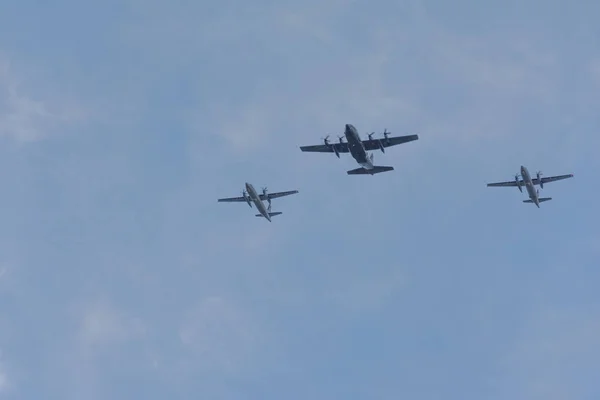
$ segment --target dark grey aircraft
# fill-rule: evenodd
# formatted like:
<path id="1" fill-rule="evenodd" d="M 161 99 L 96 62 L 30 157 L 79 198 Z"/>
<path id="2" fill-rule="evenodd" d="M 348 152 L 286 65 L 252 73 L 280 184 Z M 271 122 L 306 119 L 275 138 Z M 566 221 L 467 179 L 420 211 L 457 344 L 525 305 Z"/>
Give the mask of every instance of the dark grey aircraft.
<path id="1" fill-rule="evenodd" d="M 246 190 L 242 192 L 243 197 L 223 198 L 218 200 L 218 202 L 246 202 L 252 209 L 252 203 L 254 203 L 259 212 L 255 217 L 264 217 L 271 223 L 271 217 L 282 214 L 282 212 L 271 212 L 271 200 L 277 198 L 299 193 L 297 190 L 291 191 L 272 193 L 268 193 L 266 187 L 262 189 L 262 194 L 258 194 L 252 184 L 245 183 Z M 265 199 L 268 203 L 268 209 L 263 202 Z"/>
<path id="2" fill-rule="evenodd" d="M 339 158 L 339 153 L 350 153 L 352 156 L 361 167 L 353 170 L 347 171 L 348 175 L 367 174 L 374 175 L 374 174 L 393 170 L 394 168 L 390 166 L 375 166 L 373 163 L 373 153 L 369 154 L 366 151 L 380 150 L 385 154 L 385 148 L 413 141 L 418 140 L 418 135 L 411 135 L 395 137 L 387 137 L 391 133 L 384 130 L 382 139 L 373 139 L 374 132 L 368 135 L 369 140 L 361 140 L 357 130 L 352 124 L 346 124 L 344 135 L 339 137 L 339 143 L 330 143 L 327 137 L 323 139 L 325 143 L 321 145 L 301 146 L 300 149 L 304 152 L 311 152 L 334 153 Z M 347 142 L 343 141 L 345 135 Z"/>
<path id="3" fill-rule="evenodd" d="M 536 178 L 532 178 L 527 168 L 521 165 L 521 175 L 523 179 L 521 181 L 518 174 L 515 175 L 515 181 L 492 183 L 487 184 L 488 187 L 517 187 L 522 193 L 522 187 L 525 186 L 529 196 L 529 200 L 523 200 L 524 203 L 534 203 L 539 209 L 541 202 L 552 200 L 552 197 L 539 197 L 539 190 L 534 188 L 535 185 L 539 185 L 543 189 L 543 184 L 574 177 L 573 174 L 564 175 L 541 178 L 542 173 L 537 171 Z"/>

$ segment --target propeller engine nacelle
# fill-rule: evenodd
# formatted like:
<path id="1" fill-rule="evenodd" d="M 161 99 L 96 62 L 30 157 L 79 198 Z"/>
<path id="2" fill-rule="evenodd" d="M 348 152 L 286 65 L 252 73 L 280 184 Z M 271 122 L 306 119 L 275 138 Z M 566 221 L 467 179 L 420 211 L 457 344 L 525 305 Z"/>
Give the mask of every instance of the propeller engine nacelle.
<path id="1" fill-rule="evenodd" d="M 517 186 L 521 193 L 522 193 L 522 188 L 521 183 L 519 179 L 519 175 L 517 175 L 519 174 L 515 175 L 515 182 Z"/>
<path id="2" fill-rule="evenodd" d="M 388 137 L 391 133 L 392 132 L 388 132 L 387 129 L 384 129 L 384 130 L 383 134 L 386 141 L 386 142 L 388 141 Z"/>
<path id="3" fill-rule="evenodd" d="M 382 142 L 379 138 L 377 141 L 379 147 L 383 154 L 384 152 L 385 154 L 385 147 L 384 147 Z M 369 140 L 373 140 L 373 136 L 375 132 L 371 132 L 373 133 L 368 134 Z M 387 137 L 386 138 L 387 140 Z"/>
<path id="4" fill-rule="evenodd" d="M 333 150 L 336 155 L 338 158 L 340 157 L 338 149 L 336 146 L 333 146 Z M 342 144 L 344 143 L 343 140 L 345 136 L 341 135 L 343 136 L 338 136 L 339 143 Z"/>
<path id="5" fill-rule="evenodd" d="M 539 170 L 537 173 L 537 180 L 539 184 L 540 188 L 544 189 L 543 188 L 543 182 L 541 178 L 542 174 L 541 170 L 540 172 Z"/>
<path id="6" fill-rule="evenodd" d="M 271 203 L 271 200 L 268 195 L 267 187 L 263 187 L 262 189 L 262 193 L 265 198 L 266 199 L 270 207 Z"/>
<path id="7" fill-rule="evenodd" d="M 242 191 L 243 197 L 247 203 L 250 207 L 251 209 L 252 207 L 252 205 L 251 200 L 246 191 L 244 189 L 243 193 Z"/>
<path id="8" fill-rule="evenodd" d="M 336 146 L 335 145 L 331 145 L 328 139 L 329 137 L 329 135 L 327 135 L 323 140 L 325 145 L 327 146 L 331 146 L 333 150 L 333 151 L 338 158 L 340 158 L 339 152 Z M 341 144 L 341 139 L 340 142 Z"/>

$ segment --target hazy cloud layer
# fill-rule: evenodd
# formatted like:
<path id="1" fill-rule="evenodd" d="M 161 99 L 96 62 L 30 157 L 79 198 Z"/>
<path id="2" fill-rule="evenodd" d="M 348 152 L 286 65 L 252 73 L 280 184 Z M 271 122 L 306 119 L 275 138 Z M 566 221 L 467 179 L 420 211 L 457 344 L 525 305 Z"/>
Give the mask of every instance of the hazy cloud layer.
<path id="1" fill-rule="evenodd" d="M 0 175 L 4 189 L 0 209 L 0 398 L 62 399 L 152 399 L 201 397 L 219 399 L 398 399 L 598 399 L 598 339 L 598 235 L 596 227 L 598 112 L 597 4 L 583 3 L 566 8 L 537 1 L 490 3 L 316 1 L 275 3 L 130 1 L 85 4 L 67 0 L 51 6 L 24 2 L 0 5 Z M 396 171 L 372 177 L 350 177 L 344 172 L 357 166 L 350 156 L 300 153 L 298 146 L 319 143 L 327 134 L 335 141 L 346 123 L 353 123 L 361 133 L 419 134 L 419 141 L 374 154 L 377 164 L 394 166 Z M 551 175 L 575 172 L 573 180 L 550 184 L 542 190 L 554 199 L 536 210 L 516 189 L 487 189 L 484 183 L 512 179 L 521 165 Z M 273 201 L 274 210 L 284 212 L 268 224 L 244 204 L 218 204 L 216 198 L 240 195 L 246 181 L 273 191 L 298 189 L 300 194 Z"/>

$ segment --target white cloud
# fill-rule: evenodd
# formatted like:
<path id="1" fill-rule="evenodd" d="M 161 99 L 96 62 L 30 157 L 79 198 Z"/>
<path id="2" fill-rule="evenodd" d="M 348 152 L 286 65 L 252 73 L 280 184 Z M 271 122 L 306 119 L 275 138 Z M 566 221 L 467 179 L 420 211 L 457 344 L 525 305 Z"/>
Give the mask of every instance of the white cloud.
<path id="1" fill-rule="evenodd" d="M 6 391 L 9 387 L 9 381 L 4 364 L 0 356 L 0 394 L 1 394 Z"/>
<path id="2" fill-rule="evenodd" d="M 0 368 L 0 393 L 4 392 L 8 386 L 8 379 L 5 373 Z"/>
<path id="3" fill-rule="evenodd" d="M 341 49 L 347 48 L 346 32 L 338 30 L 337 25 L 315 22 L 308 18 L 313 10 L 308 6 L 301 10 L 278 11 L 280 17 L 272 35 L 284 38 L 298 36 L 300 45 L 279 50 L 290 59 L 304 59 L 299 65 L 307 66 L 292 72 L 288 71 L 289 81 L 301 82 L 301 85 L 265 85 L 257 96 L 237 96 L 241 103 L 233 106 L 229 103 L 216 113 L 214 130 L 236 151 L 250 151 L 289 133 L 285 130 L 297 132 L 300 125 L 315 130 L 314 140 L 339 127 L 340 131 L 346 121 L 353 121 L 362 133 L 401 123 L 400 129 L 422 129 L 424 139 L 442 136 L 456 140 L 521 134 L 512 125 L 525 102 L 552 106 L 557 98 L 557 65 L 555 55 L 526 38 L 516 41 L 512 38 L 488 36 L 474 37 L 451 32 L 426 16 L 419 15 L 418 22 L 423 22 L 427 29 L 420 29 L 409 48 L 421 48 L 414 53 L 419 57 L 406 61 L 399 56 L 399 44 L 414 27 L 397 26 L 372 29 L 368 37 L 368 46 L 346 54 Z M 449 112 L 422 101 L 422 88 L 428 86 L 426 74 L 414 80 L 412 68 L 405 67 L 414 63 L 431 72 L 433 78 L 457 87 L 457 91 L 449 94 L 457 99 Z M 314 36 L 320 45 L 331 50 L 321 64 L 306 59 Z M 205 136 L 206 128 L 197 123 L 198 136 Z M 393 89 L 386 83 L 391 75 L 395 76 Z M 332 60 L 340 58 L 339 63 Z"/>
<path id="4" fill-rule="evenodd" d="M 83 312 L 80 328 L 78 332 L 78 336 L 80 343 L 85 348 L 93 348 L 96 346 L 101 346 L 121 343 L 144 334 L 145 330 L 140 320 L 128 317 L 117 309 L 104 302 L 98 302 L 86 308 Z"/>
<path id="5" fill-rule="evenodd" d="M 4 292 L 13 294 L 17 291 L 13 274 L 15 270 L 11 265 L 0 264 L 0 293 Z"/>
<path id="6" fill-rule="evenodd" d="M 554 99 L 556 65 L 554 55 L 525 38 L 517 41 L 513 36 L 467 36 L 448 30 L 417 6 L 406 12 L 412 13 L 414 22 L 380 26 L 376 24 L 365 33 L 359 25 L 360 46 L 352 43 L 342 19 L 352 2 L 345 1 L 307 2 L 262 7 L 258 18 L 246 18 L 247 9 L 229 8 L 204 15 L 200 23 L 187 23 L 190 17 L 186 7 L 164 3 L 131 1 L 132 7 L 139 16 L 125 30 L 125 41 L 146 50 L 152 58 L 158 47 L 181 65 L 204 60 L 221 65 L 233 74 L 240 70 L 227 67 L 236 62 L 253 72 L 251 90 L 236 90 L 236 85 L 223 81 L 221 93 L 209 93 L 205 77 L 197 86 L 205 96 L 211 96 L 211 106 L 203 104 L 189 111 L 194 157 L 200 158 L 199 163 L 206 163 L 207 137 L 218 135 L 233 153 L 255 152 L 269 145 L 289 144 L 280 142 L 296 136 L 302 126 L 311 131 L 315 143 L 329 132 L 340 133 L 345 122 L 352 121 L 362 133 L 382 130 L 386 127 L 396 133 L 423 133 L 422 142 L 439 136 L 471 140 L 485 136 L 506 136 L 519 134 L 511 125 L 523 101 L 550 102 Z M 422 88 L 432 88 L 424 74 L 415 79 L 413 64 L 433 72 L 432 78 L 459 85 L 462 93 L 455 93 L 457 106 L 447 112 L 422 100 Z M 272 78 L 265 77 L 262 69 L 267 66 L 255 60 L 261 58 L 295 60 Z M 252 41 L 269 41 L 269 48 L 258 48 L 251 56 L 239 56 L 247 53 Z M 387 81 L 393 81 L 395 85 L 392 89 Z"/>
<path id="7" fill-rule="evenodd" d="M 350 277 L 341 278 L 337 280 L 335 287 L 327 293 L 327 297 L 337 305 L 355 312 L 371 311 L 380 307 L 391 300 L 392 296 L 406 284 L 406 279 L 400 271 L 396 270 L 388 273 L 377 273 L 373 271 L 367 276 L 358 276 L 354 274 Z"/>
<path id="8" fill-rule="evenodd" d="M 272 127 L 274 119 L 273 112 L 276 111 L 268 99 L 264 99 L 260 102 L 252 102 L 246 105 L 242 108 L 232 113 L 230 107 L 224 106 L 221 111 L 214 110 L 215 114 L 220 116 L 218 120 L 222 121 L 219 125 L 216 131 L 236 152 L 253 150 L 260 146 L 272 131 Z M 198 124 L 198 131 L 203 132 L 206 128 Z"/>
<path id="9" fill-rule="evenodd" d="M 220 297 L 209 297 L 202 301 L 188 313 L 187 317 L 180 329 L 179 336 L 182 343 L 192 351 L 197 358 L 197 366 L 204 370 L 219 371 L 227 373 L 235 373 L 244 369 L 263 340 L 259 335 L 258 327 L 245 311 L 224 298 Z"/>
<path id="10" fill-rule="evenodd" d="M 390 50 L 383 41 L 364 53 L 350 56 L 345 60 L 343 69 L 333 68 L 321 69 L 320 77 L 313 79 L 310 71 L 291 73 L 290 78 L 303 84 L 277 85 L 269 81 L 263 86 L 259 95 L 248 97 L 236 106 L 229 104 L 211 110 L 211 116 L 216 122 L 213 131 L 224 139 L 234 152 L 247 152 L 256 150 L 264 145 L 278 143 L 292 137 L 293 133 L 301 131 L 303 126 L 317 129 L 311 137 L 315 140 L 334 130 L 336 134 L 341 134 L 345 123 L 351 121 L 359 121 L 357 127 L 364 133 L 371 128 L 366 123 L 387 120 L 391 117 L 405 121 L 418 115 L 420 111 L 406 93 L 387 93 L 384 78 L 384 68 L 389 67 L 388 60 Z M 207 127 L 200 122 L 202 113 L 194 113 L 199 116 L 193 119 L 199 122 L 192 122 L 192 130 L 196 132 L 199 139 L 205 139 Z M 360 121 L 367 122 L 361 125 Z"/>
<path id="11" fill-rule="evenodd" d="M 455 77 L 461 77 L 463 82 L 474 84 L 479 90 L 491 91 L 493 95 L 501 94 L 534 97 L 540 100 L 547 99 L 553 95 L 552 73 L 555 66 L 555 61 L 553 56 L 528 43 L 526 39 L 520 42 L 513 42 L 490 37 L 478 37 L 460 36 L 447 31 L 435 37 L 436 44 L 435 48 L 439 58 L 439 67 L 449 72 Z"/>
<path id="12" fill-rule="evenodd" d="M 553 110 L 559 107 L 558 69 L 554 54 L 522 38 L 520 42 L 507 37 L 482 36 L 478 37 L 457 34 L 432 24 L 432 31 L 425 33 L 428 52 L 423 57 L 429 58 L 429 66 L 433 68 L 432 77 L 440 83 L 440 96 L 446 103 L 432 108 L 426 104 L 422 105 L 425 111 L 420 118 L 422 130 L 428 134 L 422 138 L 448 139 L 454 142 L 458 140 L 470 142 L 519 136 L 523 133 L 518 124 L 524 109 L 535 110 L 542 107 L 546 110 Z M 418 97 L 418 91 L 412 91 Z"/>
<path id="13" fill-rule="evenodd" d="M 39 100 L 24 91 L 19 80 L 12 72 L 9 62 L 0 59 L 0 136 L 8 136 L 20 142 L 32 142 L 40 139 L 50 132 L 65 124 L 81 120 L 85 115 L 80 107 L 63 105 L 56 99 Z"/>
<path id="14" fill-rule="evenodd" d="M 442 32 L 422 35 L 418 32 L 407 37 L 408 29 L 403 28 L 403 23 L 391 24 L 374 19 L 372 25 L 366 17 L 369 32 L 380 31 L 367 40 L 362 27 L 353 32 L 338 30 L 338 26 L 352 30 L 352 23 L 340 24 L 338 14 L 332 18 L 326 13 L 321 14 L 322 6 L 311 8 L 295 2 L 294 7 L 302 10 L 292 10 L 282 19 L 267 17 L 256 18 L 240 15 L 235 18 L 218 18 L 211 25 L 196 20 L 206 18 L 207 13 L 195 13 L 178 3 L 163 2 L 164 6 L 185 8 L 185 14 L 168 16 L 170 25 L 142 24 L 137 31 L 140 37 L 154 33 L 152 39 L 160 39 L 159 45 L 149 40 L 147 62 L 148 70 L 162 72 L 163 80 L 149 84 L 144 93 L 157 93 L 157 99 L 165 87 L 177 87 L 180 78 L 185 84 L 194 82 L 195 76 L 186 73 L 177 74 L 183 63 L 179 57 L 174 60 L 171 56 L 182 57 L 189 63 L 198 58 L 210 63 L 210 57 L 204 57 L 199 48 L 210 40 L 220 44 L 234 42 L 240 34 L 251 30 L 239 26 L 247 24 L 266 30 L 272 28 L 272 20 L 276 23 L 276 32 L 271 34 L 272 38 L 282 36 L 273 47 L 283 47 L 279 50 L 294 56 L 295 64 L 306 63 L 308 68 L 297 68 L 287 75 L 281 73 L 271 80 L 265 79 L 266 86 L 257 85 L 261 89 L 250 95 L 243 90 L 234 91 L 229 88 L 222 91 L 233 100 L 230 105 L 226 99 L 215 100 L 217 111 L 198 108 L 197 121 L 194 130 L 199 141 L 214 132 L 221 137 L 228 147 L 238 152 L 251 152 L 272 140 L 280 141 L 282 137 L 296 145 L 318 143 L 320 137 L 330 132 L 335 135 L 345 122 L 353 121 L 362 133 L 368 130 L 381 131 L 385 126 L 396 134 L 410 125 L 427 124 L 430 129 L 435 125 L 438 129 L 421 130 L 423 142 L 429 137 L 461 131 L 470 133 L 477 132 L 490 132 L 489 126 L 497 132 L 507 133 L 505 117 L 515 105 L 521 95 L 544 97 L 553 92 L 544 85 L 548 82 L 546 73 L 552 73 L 552 57 L 533 49 L 513 48 L 509 41 L 501 43 L 492 41 L 488 38 L 473 38 Z M 244 283 L 253 287 L 253 296 L 267 296 L 275 302 L 286 298 L 282 282 L 292 282 L 291 278 L 285 279 L 290 273 L 286 266 L 275 266 L 273 260 L 282 260 L 282 257 L 262 258 L 257 256 L 257 249 L 268 249 L 273 252 L 285 252 L 285 248 L 277 246 L 281 236 L 301 234 L 303 238 L 324 237 L 323 233 L 301 224 L 298 229 L 289 229 L 294 215 L 279 217 L 286 219 L 269 224 L 253 217 L 254 209 L 250 210 L 246 205 L 232 206 L 231 210 L 242 213 L 240 220 L 228 218 L 214 229 L 212 222 L 202 222 L 193 232 L 200 232 L 200 236 L 188 235 L 190 222 L 184 221 L 182 215 L 193 215 L 200 216 L 209 215 L 213 208 L 199 209 L 194 203 L 211 196 L 206 191 L 215 191 L 210 173 L 215 169 L 206 159 L 208 153 L 219 153 L 218 149 L 200 142 L 196 152 L 202 159 L 205 169 L 195 169 L 194 178 L 201 183 L 194 192 L 187 192 L 185 203 L 180 195 L 174 205 L 174 213 L 181 219 L 179 224 L 172 224 L 174 234 L 170 240 L 175 241 L 195 241 L 189 247 L 191 255 L 199 261 L 193 267 L 205 268 L 196 278 L 209 288 L 211 280 L 218 281 L 220 285 L 239 289 L 239 283 L 223 278 L 217 279 L 206 276 L 216 273 L 208 270 L 226 270 L 228 274 L 239 276 L 238 270 L 252 275 L 254 281 Z M 224 295 L 205 299 L 192 308 L 177 331 L 178 337 L 173 332 L 178 326 L 160 326 L 172 336 L 156 340 L 161 353 L 157 355 L 164 372 L 180 361 L 171 362 L 172 358 L 179 358 L 177 354 L 173 355 L 166 347 L 174 342 L 184 345 L 184 353 L 181 358 L 191 357 L 195 368 L 186 368 L 190 373 L 202 377 L 203 370 L 207 370 L 230 373 L 248 369 L 248 365 L 263 362 L 264 351 L 272 348 L 265 338 L 265 327 L 248 310 L 260 311 L 251 303 L 252 297 L 236 301 Z M 119 344 L 130 344 L 129 339 L 138 338 L 145 333 L 141 323 L 110 303 L 99 302 L 88 306 L 79 314 L 78 339 L 74 344 L 72 365 L 81 375 L 73 374 L 74 378 L 87 376 L 90 387 L 94 388 L 96 378 L 99 384 L 110 374 L 110 366 L 103 365 L 104 359 L 89 361 L 86 351 L 119 353 Z M 317 291 L 313 287 L 320 284 L 319 303 L 311 302 L 314 306 L 331 305 L 356 311 L 372 311 L 392 300 L 404 283 L 404 277 L 399 273 L 387 271 L 375 271 L 362 265 L 361 270 L 335 269 L 335 276 L 324 282 L 307 282 L 307 285 L 287 284 L 291 292 L 298 293 L 298 298 L 312 300 L 307 293 Z M 48 123 L 56 120 L 57 113 L 47 111 L 54 104 L 52 95 L 41 96 L 39 92 L 12 83 L 14 78 L 5 67 L 0 83 L 0 87 L 13 88 L 11 93 L 7 88 L 7 113 L 0 109 L 0 133 L 23 139 L 44 137 Z M 419 100 L 419 93 L 427 90 L 435 93 L 441 100 L 450 97 L 450 101 L 460 103 L 460 110 L 447 112 L 450 115 L 438 115 L 436 107 Z M 171 268 L 154 271 L 157 277 L 170 276 L 179 265 L 177 252 L 161 245 L 159 249 L 151 249 L 148 257 L 169 258 Z M 330 209 L 325 201 L 339 202 L 336 190 L 331 187 L 316 195 L 325 198 L 320 206 L 323 215 L 333 212 L 340 212 L 340 221 L 345 221 L 344 199 Z M 292 157 L 300 151 L 288 143 L 280 153 L 276 146 L 270 146 L 273 151 L 260 156 L 270 161 L 270 157 Z M 412 69 L 402 68 L 412 64 L 422 66 L 435 65 L 442 73 L 442 78 L 436 73 L 427 76 L 429 68 L 423 73 L 406 73 Z M 313 38 L 332 52 L 321 59 L 311 59 Z M 446 87 L 435 89 L 436 80 L 455 83 L 461 89 L 467 87 L 473 93 L 457 94 Z M 388 159 L 415 151 L 421 158 L 426 152 L 421 152 L 420 144 L 385 154 Z M 216 257 L 219 246 L 231 255 L 233 248 L 241 263 L 232 265 L 231 259 L 226 260 Z M 252 81 L 258 69 L 268 70 L 270 66 L 263 62 L 239 73 L 251 76 L 247 79 Z M 274 295 L 257 292 L 256 287 L 260 282 L 271 279 Z M 365 181 L 338 179 L 351 187 L 362 188 L 362 194 L 369 193 Z M 151 116 L 147 123 L 154 123 L 157 115 L 176 114 L 180 111 L 164 107 Z M 301 173 L 311 180 L 309 188 L 319 188 L 318 176 L 301 169 Z M 430 48 L 432 53 L 414 52 L 430 60 L 411 58 L 410 48 Z M 314 158 L 329 163 L 353 162 L 350 158 L 339 160 L 318 155 Z M 204 63 L 193 61 L 196 77 L 207 75 L 203 69 Z M 384 177 L 395 181 L 394 187 L 402 187 L 396 180 L 410 174 L 400 173 Z M 114 101 L 128 103 L 132 94 L 124 92 Z M 383 206 L 371 203 L 366 213 L 373 213 L 375 222 L 377 210 Z M 220 85 L 235 77 L 217 74 L 209 79 L 221 79 Z M 261 46 L 256 49 L 249 46 L 245 51 L 254 52 L 257 59 L 263 56 Z M 217 154 L 227 163 L 235 165 L 238 159 Z M 163 313 L 156 310 L 143 310 L 157 317 L 157 326 Z M 305 168 L 312 168 L 311 156 L 302 157 Z M 210 93 L 198 93 L 198 98 L 205 98 L 207 103 L 213 100 Z M 93 233 L 104 234 L 105 226 L 92 226 Z M 290 168 L 290 164 L 273 162 L 271 167 Z M 309 140 L 290 135 L 290 131 L 304 133 Z M 164 131 L 174 135 L 179 134 L 178 127 L 168 128 Z M 227 174 L 219 170 L 219 181 L 229 181 Z M 181 204 L 193 204 L 188 210 L 193 214 L 182 212 Z M 538 332 L 526 338 L 534 341 L 545 334 Z M 344 171 L 337 163 L 330 167 L 344 175 Z M 303 204 L 302 195 L 295 197 L 290 202 Z M 238 225 L 234 231 L 227 226 L 229 219 Z M 158 1 L 143 2 L 139 1 L 140 7 L 147 7 L 148 3 L 158 4 Z M 349 42 L 353 34 L 359 43 L 352 46 Z M 134 290 L 147 293 L 146 287 L 135 286 Z M 131 359 L 127 354 L 117 354 L 123 361 Z M 222 191 L 223 196 L 235 196 L 236 192 Z M 311 277 L 316 268 L 310 266 L 307 276 Z M 288 40 L 290 36 L 300 39 L 302 46 L 296 46 L 299 40 Z M 239 12 L 237 7 L 228 7 L 228 12 Z M 286 76 L 289 81 L 297 81 L 296 85 L 286 85 Z M 212 37 L 208 41 L 202 33 L 212 33 Z M 223 205 L 223 216 L 228 212 L 229 206 Z M 382 232 L 379 225 L 374 223 L 375 232 Z M 279 275 L 265 273 L 276 268 Z M 175 255 L 174 259 L 164 254 L 164 250 Z M 156 304 L 141 304 L 141 308 L 152 307 Z M 350 19 L 353 15 L 344 13 L 341 17 Z M 135 258 L 136 248 L 132 248 L 130 255 Z M 302 361 L 294 360 L 293 366 L 301 365 Z M 232 52 L 223 49 L 224 58 Z M 16 379 L 11 365 L 11 380 Z M 81 390 L 82 395 L 95 390 Z M 264 161 L 256 158 L 252 165 Z M 178 293 L 173 302 L 181 296 L 185 293 Z M 331 181 L 325 180 L 323 184 L 332 185 Z M 133 160 L 136 165 L 145 160 Z M 397 45 L 399 37 L 403 40 L 401 45 Z M 153 221 L 162 216 L 154 214 Z M 111 59 L 107 57 L 106 62 L 112 65 Z M 248 268 L 260 263 L 259 268 Z M 166 279 L 171 284 L 178 280 Z M 103 182 L 90 182 L 98 186 Z M 326 200 L 329 196 L 338 200 Z M 129 203 L 118 206 L 130 207 Z M 3 129 L 5 123 L 10 129 Z M 463 129 L 471 123 L 470 129 Z M 169 194 L 170 189 L 161 194 Z M 360 196 L 368 200 L 370 196 Z M 336 254 L 333 246 L 331 254 Z M 149 264 L 148 269 L 156 267 Z M 357 196 L 350 201 L 356 202 Z M 270 172 L 266 168 L 265 176 Z M 139 71 L 144 76 L 146 71 Z M 532 361 L 529 366 L 536 366 Z M 283 204 L 284 212 L 287 205 Z M 524 350 L 531 349 L 528 345 Z M 210 268 L 215 265 L 220 268 Z"/>
<path id="15" fill-rule="evenodd" d="M 108 371 L 118 368 L 122 371 L 126 371 L 133 366 L 140 368 L 144 363 L 139 361 L 139 354 L 131 350 L 131 345 L 144 337 L 146 330 L 140 320 L 132 317 L 107 300 L 99 300 L 88 302 L 79 300 L 75 316 L 77 323 L 77 327 L 73 334 L 74 340 L 67 342 L 64 349 L 53 363 L 61 366 L 60 375 L 54 378 L 60 381 L 59 387 L 63 390 L 66 398 L 81 399 L 94 399 L 107 398 L 110 388 L 105 385 L 104 381 Z M 121 361 L 124 354 L 127 354 L 125 362 Z M 150 365 L 151 361 L 146 360 L 146 365 Z"/>

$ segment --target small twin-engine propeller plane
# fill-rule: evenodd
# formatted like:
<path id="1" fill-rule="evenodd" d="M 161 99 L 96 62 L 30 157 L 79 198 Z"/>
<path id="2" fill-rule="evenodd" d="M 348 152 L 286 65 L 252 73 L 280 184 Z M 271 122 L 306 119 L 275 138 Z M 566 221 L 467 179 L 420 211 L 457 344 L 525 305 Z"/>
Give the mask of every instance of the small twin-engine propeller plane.
<path id="1" fill-rule="evenodd" d="M 313 152 L 334 153 L 339 158 L 339 153 L 350 153 L 352 156 L 361 167 L 353 170 L 347 171 L 348 175 L 366 174 L 373 175 L 379 173 L 393 170 L 394 168 L 390 166 L 377 166 L 373 164 L 373 152 L 369 155 L 367 151 L 381 150 L 385 154 L 385 148 L 413 141 L 418 140 L 418 135 L 411 135 L 395 137 L 387 137 L 391 133 L 384 130 L 384 139 L 373 139 L 374 132 L 368 135 L 369 140 L 361 140 L 358 132 L 354 126 L 346 123 L 345 128 L 344 136 L 339 136 L 339 143 L 329 143 L 328 136 L 324 139 L 324 144 L 319 145 L 303 146 L 300 147 L 301 151 L 306 152 Z M 347 141 L 343 142 L 345 136 Z"/>
<path id="2" fill-rule="evenodd" d="M 541 202 L 552 200 L 552 197 L 539 197 L 539 190 L 534 188 L 535 185 L 539 185 L 543 189 L 544 184 L 573 177 L 573 174 L 564 175 L 541 178 L 542 173 L 537 171 L 536 178 L 532 178 L 527 168 L 521 165 L 521 175 L 523 179 L 520 180 L 518 174 L 515 175 L 515 181 L 492 183 L 487 184 L 488 187 L 517 187 L 523 193 L 522 186 L 526 187 L 529 198 L 528 200 L 523 200 L 524 203 L 534 203 L 539 209 Z"/>
<path id="3" fill-rule="evenodd" d="M 242 193 L 243 197 L 223 198 L 218 200 L 218 202 L 246 202 L 252 209 L 252 203 L 254 203 L 259 212 L 255 217 L 264 217 L 271 223 L 271 217 L 282 214 L 282 212 L 271 212 L 271 200 L 277 198 L 299 193 L 297 190 L 273 193 L 268 193 L 266 187 L 262 189 L 262 194 L 259 195 L 251 183 L 245 183 L 245 189 Z M 266 200 L 268 203 L 268 207 L 262 202 Z"/>

